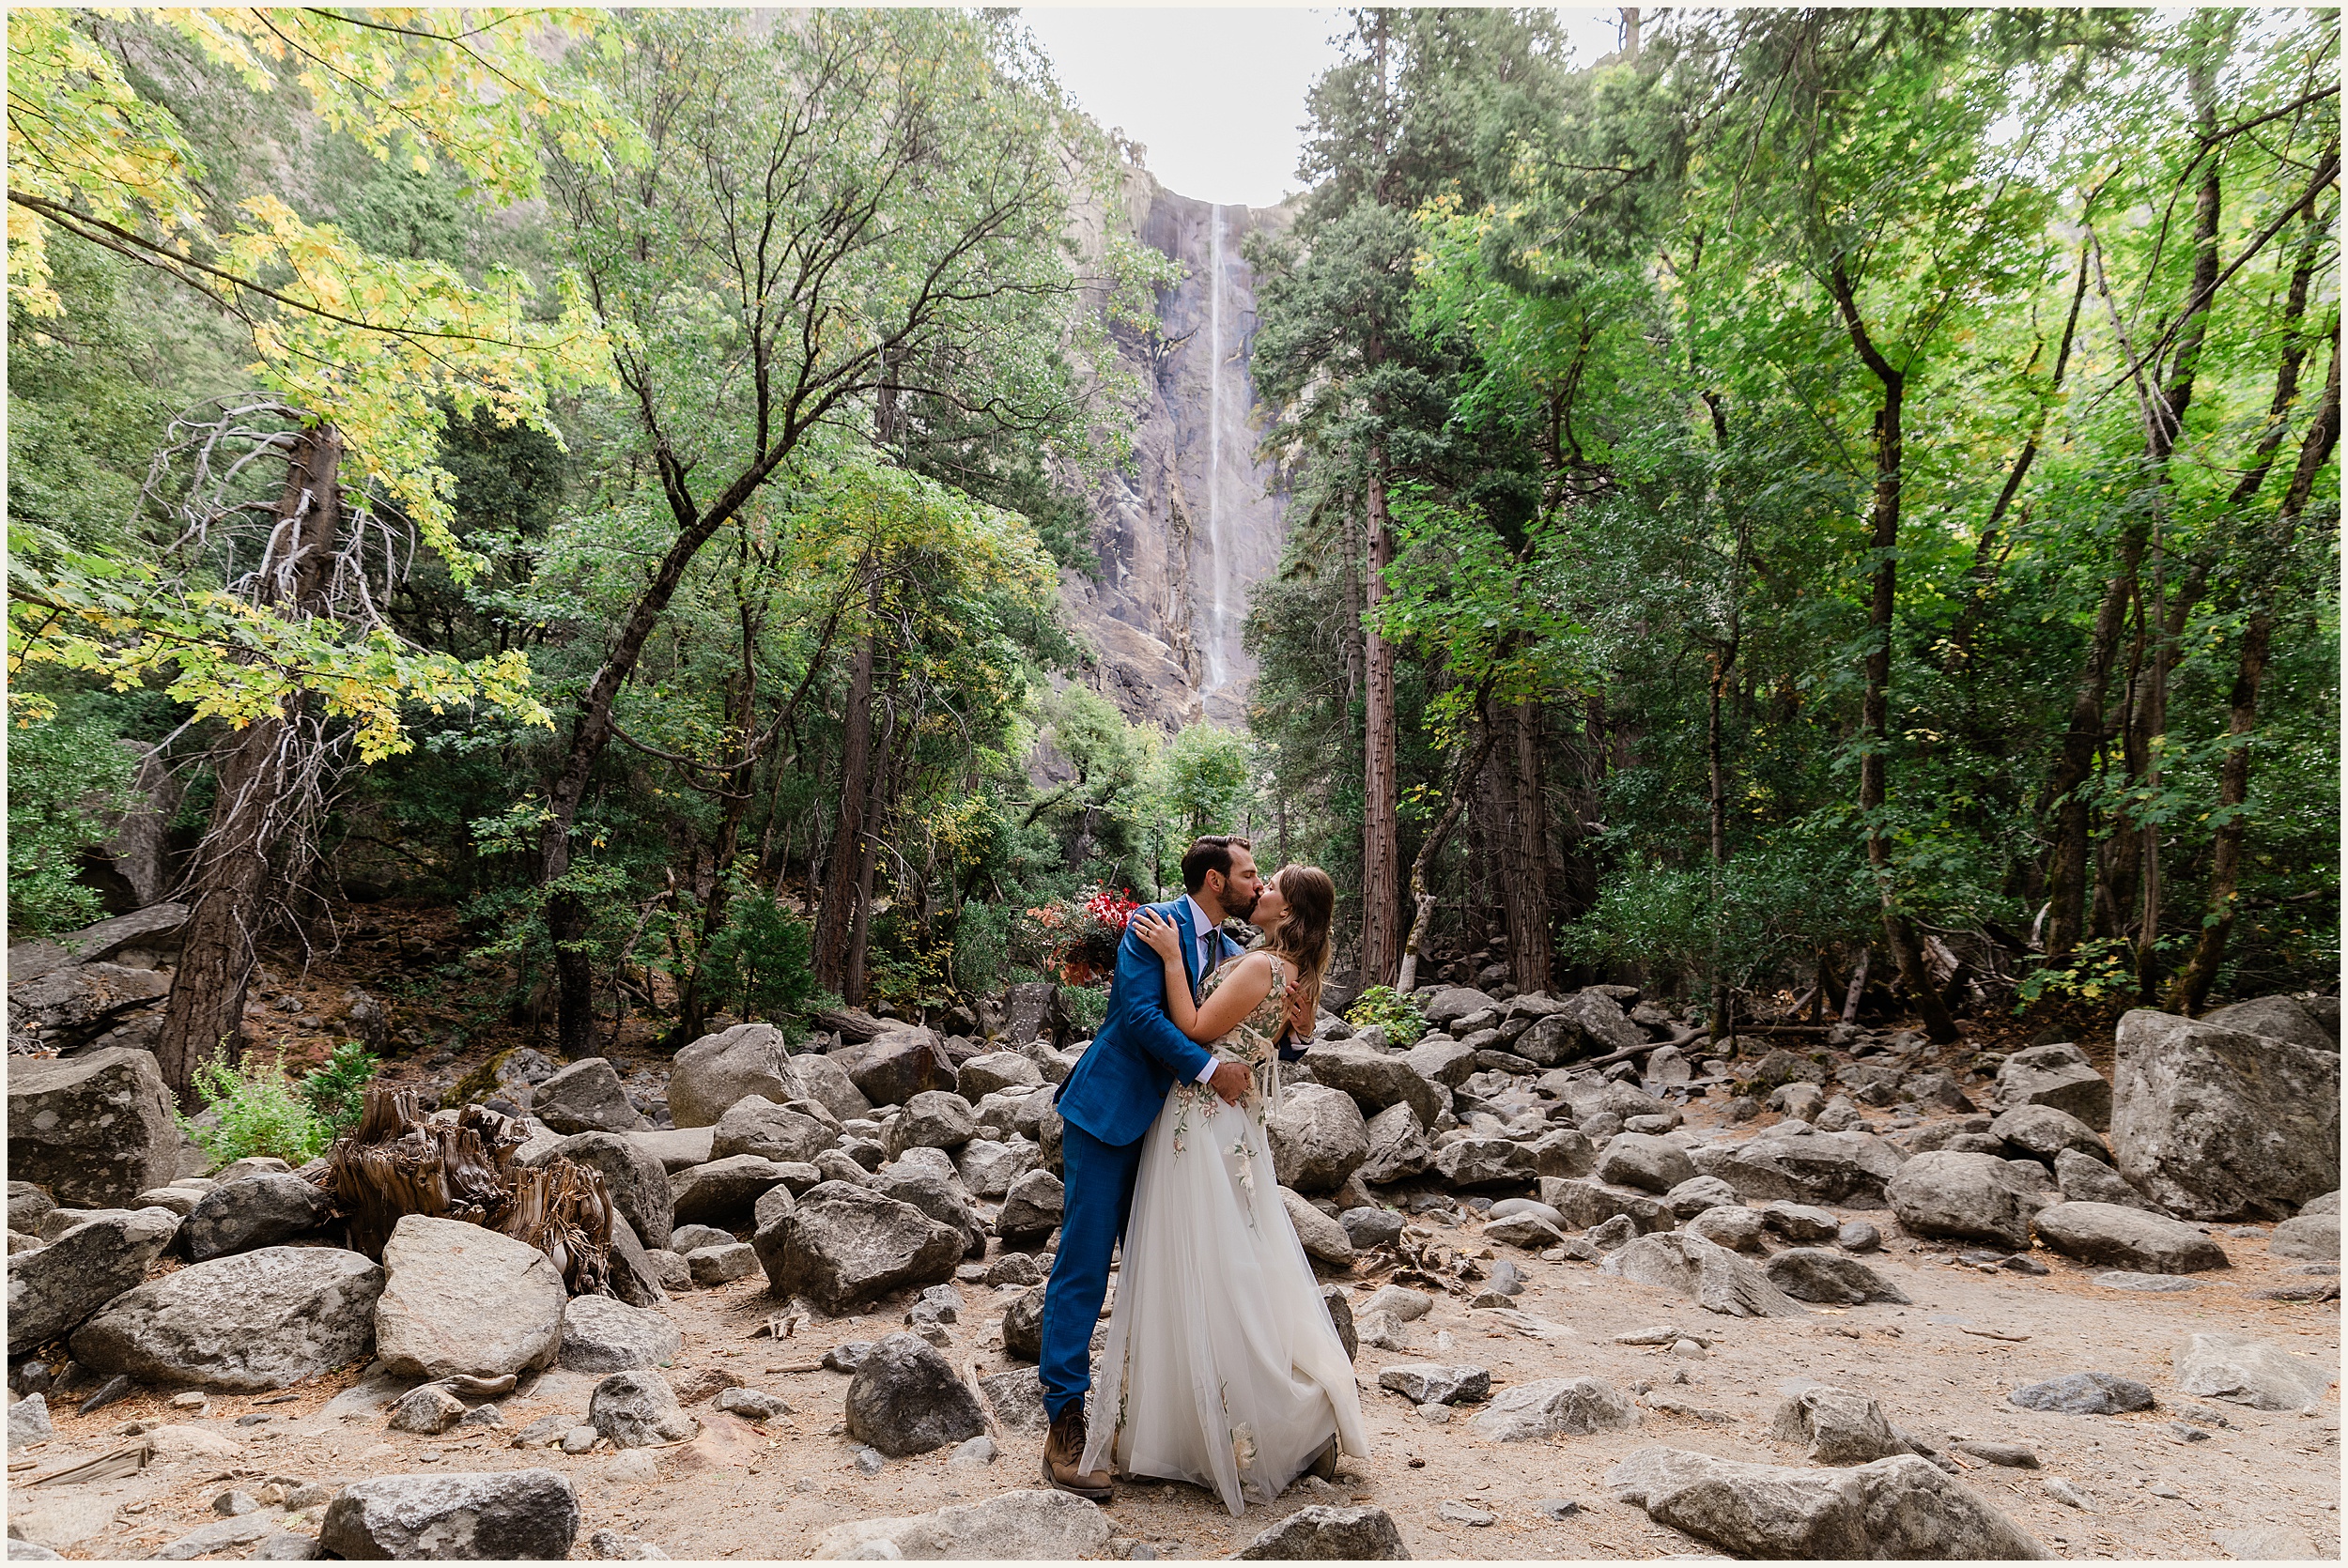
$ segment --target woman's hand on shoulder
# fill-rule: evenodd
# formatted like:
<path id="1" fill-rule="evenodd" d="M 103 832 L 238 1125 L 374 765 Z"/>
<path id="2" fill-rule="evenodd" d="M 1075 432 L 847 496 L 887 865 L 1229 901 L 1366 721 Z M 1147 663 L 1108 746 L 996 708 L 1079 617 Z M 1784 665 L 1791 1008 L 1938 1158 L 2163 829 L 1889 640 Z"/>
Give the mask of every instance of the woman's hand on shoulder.
<path id="1" fill-rule="evenodd" d="M 1129 919 L 1128 930 L 1163 959 L 1181 960 L 1180 932 L 1175 923 L 1159 915 L 1153 910 L 1145 907 L 1136 910 Z"/>

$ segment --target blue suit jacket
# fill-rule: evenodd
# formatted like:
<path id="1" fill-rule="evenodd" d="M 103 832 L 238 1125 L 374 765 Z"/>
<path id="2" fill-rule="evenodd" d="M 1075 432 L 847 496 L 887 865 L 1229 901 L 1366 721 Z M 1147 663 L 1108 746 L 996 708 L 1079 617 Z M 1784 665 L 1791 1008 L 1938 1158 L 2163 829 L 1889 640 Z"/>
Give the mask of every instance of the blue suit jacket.
<path id="1" fill-rule="evenodd" d="M 1120 946 L 1104 1022 L 1087 1051 L 1056 1093 L 1059 1115 L 1102 1142 L 1115 1146 L 1136 1143 L 1146 1134 L 1175 1081 L 1195 1081 L 1213 1053 L 1181 1032 L 1164 1008 L 1165 976 L 1161 958 L 1129 930 Z M 1201 977 L 1196 972 L 1198 941 L 1187 898 L 1149 907 L 1179 927 L 1194 990 Z M 1242 949 L 1218 930 L 1215 936 L 1216 965 L 1241 954 Z"/>

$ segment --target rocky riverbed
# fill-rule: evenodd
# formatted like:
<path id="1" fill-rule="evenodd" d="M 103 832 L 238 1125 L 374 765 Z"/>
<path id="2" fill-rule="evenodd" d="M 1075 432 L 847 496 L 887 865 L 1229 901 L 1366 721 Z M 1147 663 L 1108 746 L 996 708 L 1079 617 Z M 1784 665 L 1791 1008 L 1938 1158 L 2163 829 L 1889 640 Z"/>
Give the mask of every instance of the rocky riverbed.
<path id="1" fill-rule="evenodd" d="M 611 1298 L 573 1297 L 534 1250 L 449 1220 L 404 1219 L 377 1260 L 349 1251 L 317 1169 L 178 1174 L 179 1146 L 147 1117 L 115 1115 L 70 1158 L 73 1118 L 153 1099 L 152 1064 L 133 1049 L 14 1064 L 10 1100 L 10 1555 L 85 1558 L 384 1556 L 1588 1557 L 1779 1556 L 2337 1557 L 2340 1549 L 2336 1016 L 2320 1000 L 2269 999 L 2201 1022 L 2131 1013 L 2113 1040 L 2047 1043 L 1995 1058 L 1861 1030 L 1722 1061 L 1663 1041 L 1676 1022 L 1615 992 L 1508 999 L 1453 989 L 1424 998 L 1435 1030 L 1405 1051 L 1330 1020 L 1276 1114 L 1279 1175 L 1356 1360 L 1374 1451 L 1235 1521 L 1196 1487 L 1137 1481 L 1105 1509 L 1039 1490 L 1034 1325 L 1059 1198 L 1049 1094 L 1077 1042 L 953 1039 L 883 1020 L 833 1053 L 786 1057 L 758 1024 L 697 1041 L 648 1097 L 604 1066 L 501 1058 L 474 1080 L 525 1120 L 521 1160 L 578 1159 L 601 1174 L 626 1225 Z M 2277 1063 L 2304 1079 L 2332 1073 L 2331 1109 L 2276 1100 Z M 1612 1069 L 1575 1065 L 1636 1046 Z"/>

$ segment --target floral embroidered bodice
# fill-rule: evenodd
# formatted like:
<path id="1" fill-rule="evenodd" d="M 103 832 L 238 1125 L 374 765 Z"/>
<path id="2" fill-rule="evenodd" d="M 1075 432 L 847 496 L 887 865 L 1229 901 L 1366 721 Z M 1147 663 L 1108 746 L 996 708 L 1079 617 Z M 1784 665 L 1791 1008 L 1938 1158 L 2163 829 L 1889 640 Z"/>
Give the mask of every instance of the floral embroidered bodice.
<path id="1" fill-rule="evenodd" d="M 1240 1022 L 1210 1047 L 1218 1056 L 1248 1066 L 1252 1082 L 1248 1097 L 1237 1107 L 1259 1131 L 1269 1107 L 1277 1098 L 1278 1054 L 1274 1043 L 1282 1027 L 1288 1001 L 1289 987 L 1285 970 L 1275 958 L 1272 962 L 1272 987 L 1263 999 Z M 1223 1102 L 1210 1085 L 1194 1082 L 1176 1085 L 1176 1093 L 1184 1098 L 1183 1115 L 1178 1118 L 1176 1151 L 1183 1147 L 1191 1109 L 1212 1115 Z M 1203 983 L 1200 1004 L 1213 995 L 1244 961 L 1244 955 L 1220 965 Z"/>

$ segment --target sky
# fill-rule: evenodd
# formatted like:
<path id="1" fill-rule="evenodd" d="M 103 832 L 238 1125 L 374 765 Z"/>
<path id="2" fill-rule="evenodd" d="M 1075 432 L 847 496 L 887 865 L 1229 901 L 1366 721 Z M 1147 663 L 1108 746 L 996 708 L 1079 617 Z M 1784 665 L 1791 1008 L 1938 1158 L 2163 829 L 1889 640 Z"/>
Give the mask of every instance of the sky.
<path id="1" fill-rule="evenodd" d="M 1342 10 L 1240 5 L 1191 8 L 1025 7 L 1020 14 L 1052 60 L 1061 83 L 1095 118 L 1146 146 L 1146 164 L 1166 188 L 1196 200 L 1269 207 L 1304 187 L 1296 172 L 1306 88 L 1338 55 L 1328 39 L 1346 26 Z M 1617 12 L 1610 8 L 1560 10 L 1579 59 L 1591 60 L 1616 47 Z"/>

